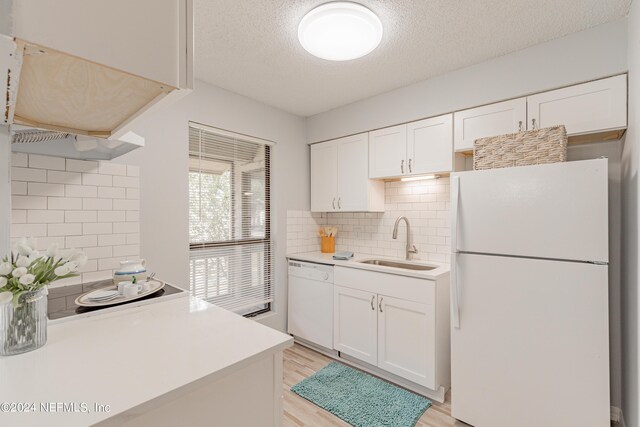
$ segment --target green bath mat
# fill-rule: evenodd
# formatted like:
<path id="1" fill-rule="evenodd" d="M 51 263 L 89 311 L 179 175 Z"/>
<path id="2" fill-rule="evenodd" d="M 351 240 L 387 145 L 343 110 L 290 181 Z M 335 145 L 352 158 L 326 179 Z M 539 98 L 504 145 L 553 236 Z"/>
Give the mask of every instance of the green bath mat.
<path id="1" fill-rule="evenodd" d="M 374 377 L 336 362 L 332 362 L 319 371 L 290 388 L 295 393 L 337 416 L 355 427 L 414 427 L 419 418 L 432 405 L 428 399 L 393 385 Z"/>

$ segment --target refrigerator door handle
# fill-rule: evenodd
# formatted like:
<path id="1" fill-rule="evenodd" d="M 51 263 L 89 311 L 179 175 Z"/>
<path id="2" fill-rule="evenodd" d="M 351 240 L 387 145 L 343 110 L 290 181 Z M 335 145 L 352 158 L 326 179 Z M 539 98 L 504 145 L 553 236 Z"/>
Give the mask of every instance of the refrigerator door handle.
<path id="1" fill-rule="evenodd" d="M 460 176 L 453 176 L 451 183 L 451 199 L 451 261 L 450 268 L 452 307 L 452 319 L 454 328 L 459 329 L 460 327 L 460 316 L 459 293 L 457 278 L 457 242 L 458 214 L 458 209 L 460 186 Z"/>
<path id="2" fill-rule="evenodd" d="M 451 178 L 451 253 L 457 253 L 458 251 L 457 246 L 458 210 L 460 187 L 460 176 L 455 176 Z"/>
<path id="3" fill-rule="evenodd" d="M 452 308 L 452 319 L 453 327 L 460 330 L 460 313 L 459 296 L 459 292 L 457 282 L 457 253 L 451 253 L 451 270 L 450 274 L 451 280 L 451 286 Z"/>

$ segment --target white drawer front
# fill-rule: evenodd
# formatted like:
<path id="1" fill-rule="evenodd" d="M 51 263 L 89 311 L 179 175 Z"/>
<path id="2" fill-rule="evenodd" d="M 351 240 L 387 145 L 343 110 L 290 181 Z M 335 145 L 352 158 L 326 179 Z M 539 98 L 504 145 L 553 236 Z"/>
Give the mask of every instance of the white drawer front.
<path id="1" fill-rule="evenodd" d="M 334 284 L 373 293 L 388 295 L 393 297 L 417 302 L 429 305 L 435 305 L 435 282 L 429 280 L 355 268 L 343 267 L 336 266 L 334 273 Z"/>

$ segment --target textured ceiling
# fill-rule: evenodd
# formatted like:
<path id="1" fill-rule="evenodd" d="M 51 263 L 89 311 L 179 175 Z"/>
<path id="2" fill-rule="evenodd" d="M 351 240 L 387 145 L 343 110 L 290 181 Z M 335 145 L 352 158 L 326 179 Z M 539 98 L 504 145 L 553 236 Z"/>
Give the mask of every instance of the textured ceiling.
<path id="1" fill-rule="evenodd" d="M 313 57 L 302 48 L 297 39 L 297 26 L 304 14 L 326 0 L 195 0 L 195 71 L 198 79 L 301 116 L 309 116 L 368 97 L 591 27 L 625 16 L 632 0 L 357 0 L 378 14 L 385 30 L 380 47 L 366 57 L 346 62 L 330 62 Z"/>

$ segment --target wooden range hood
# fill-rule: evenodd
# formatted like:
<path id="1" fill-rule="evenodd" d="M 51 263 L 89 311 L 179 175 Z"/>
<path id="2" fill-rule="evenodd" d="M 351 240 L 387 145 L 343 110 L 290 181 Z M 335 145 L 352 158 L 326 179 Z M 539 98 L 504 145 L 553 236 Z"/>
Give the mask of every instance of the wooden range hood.
<path id="1" fill-rule="evenodd" d="M 176 88 L 55 50 L 15 38 L 13 58 L 10 62 L 7 79 L 7 105 L 3 119 L 8 125 L 13 123 L 43 129 L 106 139 L 117 137 L 116 132 Z"/>

